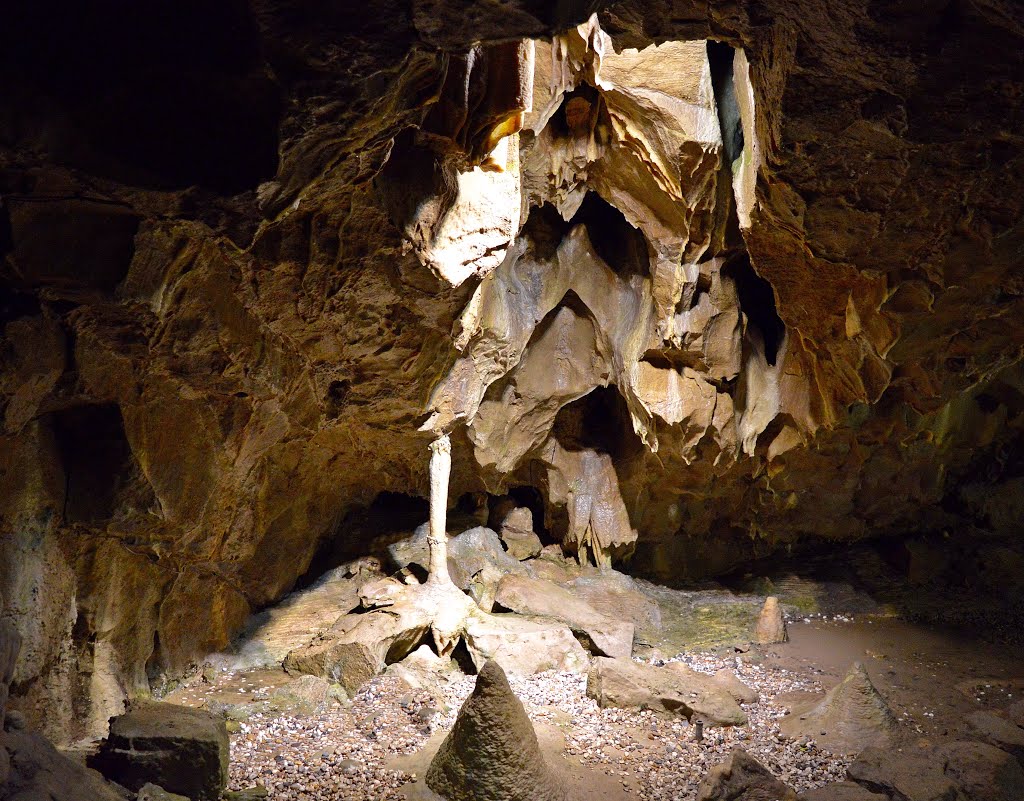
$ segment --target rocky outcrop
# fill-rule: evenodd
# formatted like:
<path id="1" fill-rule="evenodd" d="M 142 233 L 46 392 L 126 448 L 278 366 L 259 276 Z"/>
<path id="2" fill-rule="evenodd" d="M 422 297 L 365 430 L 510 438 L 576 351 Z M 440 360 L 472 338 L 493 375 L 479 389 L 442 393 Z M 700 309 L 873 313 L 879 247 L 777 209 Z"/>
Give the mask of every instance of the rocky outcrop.
<path id="1" fill-rule="evenodd" d="M 520 561 L 538 556 L 542 549 L 542 544 L 534 529 L 533 512 L 525 507 L 517 507 L 509 511 L 502 521 L 499 535 L 509 555 Z"/>
<path id="2" fill-rule="evenodd" d="M 968 724 L 972 734 L 982 740 L 1011 754 L 1024 764 L 1024 728 L 1013 722 L 988 711 L 978 711 L 968 716 Z"/>
<path id="3" fill-rule="evenodd" d="M 319 551 L 358 554 L 380 509 L 428 494 L 424 446 L 441 429 L 453 436 L 452 495 L 531 488 L 544 533 L 601 566 L 633 554 L 633 568 L 669 580 L 724 572 L 783 546 L 911 531 L 966 538 L 1015 536 L 1020 509 L 1021 353 L 1021 169 L 1019 63 L 1024 23 L 1013 4 L 907 5 L 668 2 L 485 4 L 434 0 L 327 16 L 290 2 L 178 8 L 172 22 L 144 10 L 125 22 L 113 9 L 27 10 L 0 32 L 7 87 L 0 105 L 0 463 L 17 467 L 0 474 L 0 589 L 23 642 L 13 701 L 57 739 L 98 733 L 129 697 L 228 644 L 249 616 L 288 593 Z M 997 557 L 986 570 L 1001 591 L 1015 574 Z"/>
<path id="4" fill-rule="evenodd" d="M 0 733 L 0 756 L 9 767 L 9 772 L 0 783 L 0 799 L 45 798 L 55 801 L 74 801 L 87 798 L 97 801 L 126 801 L 127 796 L 122 787 L 105 780 L 99 772 L 87 768 L 57 751 L 52 744 L 38 733 L 25 730 L 14 730 Z"/>
<path id="5" fill-rule="evenodd" d="M 460 709 L 454 725 L 431 762 L 426 774 L 426 784 L 449 801 L 556 801 L 567 798 L 566 792 L 545 761 L 538 744 L 537 737 L 522 704 L 512 691 L 503 671 L 496 662 L 488 661 L 481 669 L 473 692 Z"/>
<path id="6" fill-rule="evenodd" d="M 627 659 L 614 659 L 597 657 L 588 675 L 587 694 L 603 707 L 614 707 L 648 709 L 671 715 L 680 715 L 691 721 L 723 726 L 744 725 L 748 718 L 736 703 L 728 689 L 710 676 L 693 671 L 678 663 L 672 663 L 665 667 L 642 665 Z"/>
<path id="7" fill-rule="evenodd" d="M 697 801 L 759 801 L 770 798 L 776 801 L 797 801 L 796 793 L 783 782 L 773 776 L 769 770 L 744 750 L 736 748 L 724 762 L 712 768 L 703 779 L 697 791 Z"/>
<path id="8" fill-rule="evenodd" d="M 495 600 L 500 606 L 519 614 L 546 617 L 561 621 L 589 643 L 592 651 L 598 655 L 628 659 L 632 654 L 634 627 L 632 623 L 603 615 L 570 591 L 551 582 L 532 578 L 506 575 L 498 582 Z"/>
<path id="9" fill-rule="evenodd" d="M 168 791 L 198 801 L 217 801 L 228 784 L 229 742 L 224 720 L 204 710 L 163 703 L 146 702 L 137 705 L 122 715 L 112 718 L 108 737 L 90 764 L 109 778 L 134 791 L 138 791 L 151 782 Z"/>

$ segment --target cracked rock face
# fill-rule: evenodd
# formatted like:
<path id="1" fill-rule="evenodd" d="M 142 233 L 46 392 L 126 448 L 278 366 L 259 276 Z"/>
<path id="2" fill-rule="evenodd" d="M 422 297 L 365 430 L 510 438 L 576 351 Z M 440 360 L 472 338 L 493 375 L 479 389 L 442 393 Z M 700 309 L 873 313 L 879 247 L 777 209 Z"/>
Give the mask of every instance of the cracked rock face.
<path id="1" fill-rule="evenodd" d="M 9 702 L 59 740 L 100 732 L 125 701 L 227 644 L 249 614 L 283 596 L 321 553 L 359 557 L 374 536 L 411 530 L 426 520 L 427 443 L 442 431 L 453 437 L 452 498 L 528 493 L 538 534 L 601 566 L 632 557 L 631 568 L 668 581 L 717 574 L 782 547 L 913 532 L 984 544 L 993 577 L 1012 560 L 1023 499 L 1019 436 L 1024 416 L 1020 252 L 1024 236 L 1023 20 L 1008 4 L 709 3 L 698 0 L 486 4 L 436 0 L 314 12 L 287 0 L 249 4 L 180 3 L 173 21 L 141 13 L 128 22 L 105 11 L 27 12 L 0 31 L 0 59 L 10 88 L 0 100 L 0 554 L 0 591 L 23 643 Z"/>

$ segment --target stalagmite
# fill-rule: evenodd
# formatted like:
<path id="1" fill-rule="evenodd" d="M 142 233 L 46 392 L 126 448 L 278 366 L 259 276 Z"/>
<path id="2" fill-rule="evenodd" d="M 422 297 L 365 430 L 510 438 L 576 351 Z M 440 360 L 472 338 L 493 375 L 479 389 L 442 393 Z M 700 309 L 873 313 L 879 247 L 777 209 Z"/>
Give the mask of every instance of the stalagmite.
<path id="1" fill-rule="evenodd" d="M 452 583 L 447 564 L 447 546 L 446 515 L 449 480 L 451 465 L 451 444 L 448 434 L 442 434 L 429 445 L 431 455 L 429 468 L 430 486 L 430 508 L 429 527 L 427 539 L 429 550 L 429 583 Z"/>
<path id="2" fill-rule="evenodd" d="M 776 596 L 768 596 L 765 601 L 755 628 L 754 641 L 759 644 L 774 644 L 788 641 L 788 635 L 781 607 Z"/>

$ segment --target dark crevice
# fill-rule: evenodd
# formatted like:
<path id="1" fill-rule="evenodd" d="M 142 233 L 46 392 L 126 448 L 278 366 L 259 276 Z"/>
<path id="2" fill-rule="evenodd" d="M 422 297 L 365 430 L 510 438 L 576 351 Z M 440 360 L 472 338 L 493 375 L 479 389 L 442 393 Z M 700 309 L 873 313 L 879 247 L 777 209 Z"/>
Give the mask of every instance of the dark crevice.
<path id="1" fill-rule="evenodd" d="M 130 482 L 135 471 L 134 460 L 125 433 L 120 409 L 114 404 L 73 407 L 53 414 L 52 423 L 63 467 L 66 488 L 63 517 L 66 524 L 79 523 L 86 524 L 107 521 L 116 513 L 118 492 Z"/>
<path id="2" fill-rule="evenodd" d="M 649 276 L 650 272 L 650 253 L 643 233 L 631 225 L 621 212 L 594 192 L 589 192 L 571 221 L 573 225 L 584 224 L 595 253 L 617 274 L 627 278 L 631 275 Z"/>
<path id="3" fill-rule="evenodd" d="M 589 393 L 559 410 L 552 429 L 552 434 L 561 446 L 571 451 L 588 450 L 610 454 L 615 461 L 627 460 L 643 451 L 643 443 L 634 431 L 626 402 L 615 386 L 597 387 Z"/>
<path id="4" fill-rule="evenodd" d="M 209 3 L 202 0 L 158 0 L 135 7 L 116 0 L 82 3 L 71 0 L 41 0 L 8 8 L 0 34 L 0 61 L 10 89 L 0 100 L 0 138 L 13 143 L 43 141 L 55 160 L 127 183 L 165 189 L 202 185 L 226 195 L 244 191 L 275 175 L 278 158 L 278 124 L 282 107 L 280 90 L 264 69 L 259 33 L 246 0 Z"/>
<path id="5" fill-rule="evenodd" d="M 607 111 L 604 106 L 604 101 L 596 88 L 588 84 L 583 84 L 572 91 L 565 94 L 561 105 L 547 125 L 554 136 L 564 138 L 588 138 L 591 130 L 602 117 L 607 117 Z"/>
<path id="6" fill-rule="evenodd" d="M 732 46 L 721 42 L 707 41 L 707 52 L 721 130 L 726 165 L 730 164 L 743 153 L 744 139 L 741 117 L 736 97 L 733 70 L 735 50 Z"/>
<path id="7" fill-rule="evenodd" d="M 785 325 L 777 312 L 774 292 L 770 283 L 755 272 L 750 261 L 749 255 L 745 253 L 731 261 L 722 268 L 721 275 L 732 279 L 736 287 L 741 310 L 747 318 L 747 324 L 760 334 L 764 343 L 766 361 L 770 365 L 775 365 L 777 356 L 785 334 Z"/>
<path id="8" fill-rule="evenodd" d="M 539 206 L 531 208 L 528 218 L 521 231 L 521 236 L 526 237 L 531 244 L 534 256 L 537 260 L 542 261 L 553 259 L 561 242 L 570 229 L 570 224 L 564 220 L 553 205 L 546 203 Z"/>
<path id="9" fill-rule="evenodd" d="M 429 503 L 425 498 L 384 490 L 369 505 L 358 507 L 348 512 L 329 535 L 321 541 L 305 573 L 299 577 L 295 585 L 296 591 L 313 585 L 325 572 L 370 553 L 374 545 L 385 545 L 408 535 L 418 526 L 427 520 L 429 515 Z M 373 554 L 381 557 L 387 554 Z"/>

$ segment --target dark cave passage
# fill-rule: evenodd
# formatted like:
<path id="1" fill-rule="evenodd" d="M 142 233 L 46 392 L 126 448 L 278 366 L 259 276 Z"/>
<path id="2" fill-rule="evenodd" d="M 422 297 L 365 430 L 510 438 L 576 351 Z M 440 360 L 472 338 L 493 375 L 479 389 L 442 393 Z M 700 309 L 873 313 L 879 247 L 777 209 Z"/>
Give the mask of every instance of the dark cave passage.
<path id="1" fill-rule="evenodd" d="M 778 352 L 785 335 L 785 326 L 776 309 L 775 294 L 771 284 L 756 273 L 752 266 L 748 255 L 744 253 L 729 262 L 722 270 L 722 275 L 729 277 L 735 282 L 742 312 L 747 316 L 749 324 L 762 336 L 767 364 L 774 366 Z"/>
<path id="2" fill-rule="evenodd" d="M 626 402 L 614 384 L 604 387 L 598 387 L 583 397 L 563 407 L 558 412 L 552 430 L 552 435 L 567 450 L 590 450 L 610 454 L 616 462 L 627 461 L 643 452 L 644 445 L 633 429 Z"/>
<path id="3" fill-rule="evenodd" d="M 115 404 L 74 407 L 52 414 L 52 423 L 61 459 L 66 487 L 63 515 L 66 522 L 88 524 L 103 522 L 113 517 L 119 511 L 118 492 L 132 479 L 135 468 L 133 456 L 125 434 L 121 412 Z"/>
<path id="4" fill-rule="evenodd" d="M 628 222 L 620 211 L 599 196 L 596 192 L 589 191 L 569 225 L 584 224 L 591 242 L 598 256 L 618 275 L 628 280 L 632 275 L 645 276 L 650 275 L 650 254 L 644 234 Z"/>

